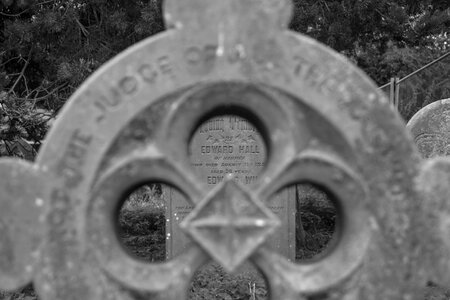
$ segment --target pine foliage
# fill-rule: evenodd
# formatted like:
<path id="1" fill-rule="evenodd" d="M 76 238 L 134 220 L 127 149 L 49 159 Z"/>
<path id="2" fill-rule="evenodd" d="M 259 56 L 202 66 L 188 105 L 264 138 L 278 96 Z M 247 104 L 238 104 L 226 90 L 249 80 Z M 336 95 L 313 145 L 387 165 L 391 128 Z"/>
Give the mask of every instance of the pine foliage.
<path id="1" fill-rule="evenodd" d="M 390 77 L 397 75 L 402 71 L 401 66 L 393 69 L 389 64 L 388 53 L 394 49 L 410 49 L 416 51 L 416 55 L 420 55 L 423 49 L 433 49 L 437 55 L 450 48 L 449 39 L 442 40 L 443 35 L 450 34 L 450 1 L 420 1 L 404 0 L 400 1 L 384 0 L 295 0 L 295 15 L 291 23 L 291 28 L 297 31 L 306 33 L 351 58 L 373 78 L 377 83 L 382 84 L 388 82 Z"/>
<path id="2" fill-rule="evenodd" d="M 104 62 L 131 45 L 164 29 L 161 10 L 161 0 L 0 0 L 0 142 L 24 138 L 39 145 L 49 126 L 61 107 L 78 86 Z M 450 49 L 450 1 L 444 0 L 293 0 L 295 9 L 291 29 L 304 33 L 328 45 L 346 56 L 364 70 L 380 85 L 386 83 L 394 76 L 400 77 L 413 71 Z M 449 96 L 449 81 L 450 59 L 433 70 L 405 86 L 410 86 L 407 96 L 412 98 L 401 105 L 406 118 L 419 107 L 444 96 Z"/>
<path id="3" fill-rule="evenodd" d="M 25 139 L 33 143 L 38 147 L 54 118 L 67 99 L 82 82 L 103 63 L 121 51 L 140 40 L 163 30 L 161 14 L 161 3 L 154 0 L 145 1 L 115 0 L 52 0 L 26 1 L 0 0 L 0 142 Z"/>

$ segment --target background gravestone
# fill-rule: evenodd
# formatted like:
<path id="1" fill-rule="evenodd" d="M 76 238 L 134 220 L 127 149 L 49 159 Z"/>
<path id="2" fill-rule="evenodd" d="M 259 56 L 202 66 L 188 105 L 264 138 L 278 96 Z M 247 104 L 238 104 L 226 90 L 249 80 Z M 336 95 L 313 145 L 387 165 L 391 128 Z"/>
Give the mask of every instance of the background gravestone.
<path id="1" fill-rule="evenodd" d="M 207 120 L 198 128 L 191 139 L 189 152 L 192 166 L 196 174 L 212 189 L 220 183 L 227 174 L 233 174 L 235 180 L 244 185 L 253 185 L 257 180 L 259 175 L 263 169 L 266 161 L 267 155 L 266 147 L 260 134 L 253 125 L 241 117 L 229 115 L 224 115 Z M 287 188 L 277 194 L 267 205 L 279 218 L 282 222 L 282 226 L 272 236 L 268 243 L 271 248 L 275 249 L 281 254 L 292 260 L 295 260 L 295 229 L 296 197 L 295 188 Z M 181 194 L 174 189 L 170 188 L 165 191 L 167 206 L 166 246 L 168 258 L 174 257 L 183 251 L 190 241 L 181 230 L 179 226 L 181 222 L 193 208 L 184 198 Z"/>
<path id="2" fill-rule="evenodd" d="M 440 222 L 444 224 L 448 224 L 448 190 L 444 187 L 448 187 L 448 176 L 442 171 L 449 167 L 445 167 L 442 160 L 432 160 L 431 158 L 450 155 L 450 98 L 434 102 L 420 109 L 410 120 L 407 124 L 407 128 L 411 133 L 423 158 L 429 159 L 426 165 L 429 170 L 433 170 L 431 166 L 438 166 L 435 172 L 427 171 L 421 174 L 419 189 L 430 198 L 426 198 L 427 205 L 433 213 L 428 216 L 428 221 L 437 235 L 441 234 L 444 237 L 448 237 L 448 226 L 442 226 Z M 432 252 L 431 258 L 424 258 L 433 268 L 441 264 L 445 270 L 448 260 L 448 254 L 445 253 L 446 249 L 439 244 L 435 245 L 431 243 L 433 246 L 426 251 L 429 256 Z M 437 270 L 433 280 L 429 280 L 442 283 L 438 284 L 433 283 L 426 291 L 427 295 L 426 299 L 436 299 L 433 297 L 442 297 L 442 294 L 449 295 L 449 283 L 442 280 L 446 275 L 441 276 Z M 435 257 L 440 257 L 443 263 L 439 263 Z"/>
<path id="3" fill-rule="evenodd" d="M 420 152 L 424 158 L 430 158 L 438 156 L 445 156 L 450 155 L 450 98 L 448 99 L 440 100 L 432 103 L 424 107 L 415 114 L 410 120 L 407 125 L 407 128 L 411 133 L 418 147 Z"/>

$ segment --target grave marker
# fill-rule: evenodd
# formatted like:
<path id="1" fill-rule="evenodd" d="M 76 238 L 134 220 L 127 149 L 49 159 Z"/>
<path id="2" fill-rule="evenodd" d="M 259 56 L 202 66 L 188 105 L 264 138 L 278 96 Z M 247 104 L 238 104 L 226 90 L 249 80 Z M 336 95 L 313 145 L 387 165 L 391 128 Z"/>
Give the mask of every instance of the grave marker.
<path id="1" fill-rule="evenodd" d="M 407 127 L 411 133 L 419 149 L 419 151 L 424 158 L 430 158 L 438 156 L 446 156 L 450 155 L 450 98 L 434 102 L 424 107 L 415 114 L 410 120 L 407 125 Z"/>
<path id="2" fill-rule="evenodd" d="M 230 115 L 225 115 L 210 119 L 202 124 L 196 131 L 191 140 L 189 152 L 193 169 L 200 179 L 212 189 L 222 182 L 226 174 L 233 174 L 235 180 L 243 185 L 250 186 L 254 185 L 263 169 L 267 158 L 267 153 L 262 136 L 252 124 L 241 117 Z M 295 214 L 296 210 L 295 195 L 295 188 L 288 188 L 277 194 L 267 205 L 282 221 L 282 225 L 269 240 L 268 245 L 290 259 L 295 261 Z M 168 203 L 166 235 L 167 239 L 166 245 L 168 258 L 174 257 L 183 251 L 190 241 L 179 227 L 180 222 L 192 211 L 193 206 L 188 203 L 181 194 L 172 188 L 168 188 L 165 192 Z"/>

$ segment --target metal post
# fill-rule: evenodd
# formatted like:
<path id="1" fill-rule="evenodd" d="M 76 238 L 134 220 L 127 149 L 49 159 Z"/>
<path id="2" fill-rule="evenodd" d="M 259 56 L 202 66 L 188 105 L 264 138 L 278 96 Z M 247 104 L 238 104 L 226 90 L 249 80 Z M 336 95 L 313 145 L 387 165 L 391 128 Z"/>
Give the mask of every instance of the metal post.
<path id="1" fill-rule="evenodd" d="M 399 104 L 399 100 L 400 102 L 399 96 L 400 84 L 399 79 L 400 81 L 399 77 L 395 77 L 394 80 L 394 91 L 395 89 L 394 97 L 394 101 L 393 103 L 394 107 L 398 112 Z"/>
<path id="2" fill-rule="evenodd" d="M 401 83 L 406 80 L 413 76 L 414 76 L 428 68 L 441 61 L 450 56 L 450 51 L 440 57 L 413 72 L 406 76 L 400 79 L 398 77 L 392 78 L 391 78 L 390 82 L 380 87 L 380 89 L 386 88 L 389 84 L 390 88 L 389 99 L 389 103 L 395 107 L 398 111 L 399 105 L 400 98 L 399 100 L 400 93 L 399 91 Z"/>
<path id="3" fill-rule="evenodd" d="M 391 78 L 390 83 L 390 88 L 389 99 L 389 103 L 392 105 L 394 105 L 395 97 L 395 78 Z"/>
<path id="4" fill-rule="evenodd" d="M 389 84 L 390 88 L 389 97 L 389 103 L 397 110 L 398 110 L 399 104 L 399 92 L 400 84 L 399 86 L 400 81 L 399 77 L 392 77 Z M 388 85 L 383 86 L 384 87 Z"/>

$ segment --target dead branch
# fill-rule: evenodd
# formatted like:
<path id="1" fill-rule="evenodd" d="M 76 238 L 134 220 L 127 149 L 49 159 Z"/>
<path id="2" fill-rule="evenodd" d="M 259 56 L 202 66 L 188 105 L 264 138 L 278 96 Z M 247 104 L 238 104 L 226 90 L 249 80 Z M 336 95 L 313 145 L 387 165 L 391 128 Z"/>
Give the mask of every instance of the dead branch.
<path id="1" fill-rule="evenodd" d="M 18 77 L 13 85 L 9 90 L 9 94 L 10 93 L 14 92 L 14 90 L 19 82 L 20 82 L 21 78 L 25 76 L 24 75 L 25 71 L 28 66 L 31 59 L 32 48 L 30 48 L 30 50 L 28 54 L 28 58 L 29 59 L 25 60 L 25 63 Z"/>
<path id="2" fill-rule="evenodd" d="M 75 20 L 80 29 L 80 30 L 85 37 L 88 37 L 89 33 L 89 32 L 85 27 L 78 19 L 79 18 L 75 18 Z"/>

